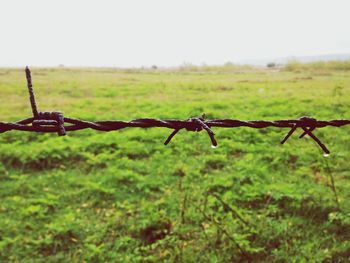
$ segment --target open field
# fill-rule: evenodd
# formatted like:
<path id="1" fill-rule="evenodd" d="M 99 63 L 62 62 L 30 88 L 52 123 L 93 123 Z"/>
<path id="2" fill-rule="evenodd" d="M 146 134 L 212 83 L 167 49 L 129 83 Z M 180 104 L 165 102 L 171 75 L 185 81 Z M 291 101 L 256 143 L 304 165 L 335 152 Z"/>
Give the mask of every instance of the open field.
<path id="1" fill-rule="evenodd" d="M 330 157 L 324 157 L 318 146 L 309 138 L 298 139 L 297 133 L 282 147 L 279 142 L 289 130 L 272 128 L 259 130 L 246 128 L 226 129 L 214 129 L 220 147 L 213 149 L 206 133 L 180 132 L 167 147 L 162 143 L 172 131 L 164 129 L 129 129 L 107 133 L 88 130 L 69 133 L 64 138 L 53 134 L 36 134 L 20 132 L 9 132 L 0 135 L 0 262 L 250 262 L 347 262 L 350 258 L 350 126 L 341 128 L 323 128 L 314 132 L 331 150 Z M 230 67 L 201 69 L 185 68 L 173 71 L 155 70 L 69 69 L 31 69 L 39 111 L 63 111 L 67 117 L 95 120 L 121 119 L 128 120 L 144 117 L 167 119 L 171 118 L 184 119 L 206 113 L 207 118 L 229 118 L 246 120 L 263 119 L 269 120 L 292 119 L 307 115 L 319 119 L 350 119 L 350 71 L 323 68 L 319 70 L 293 66 L 290 70 L 238 68 Z M 0 121 L 14 121 L 31 116 L 24 70 L 0 69 Z"/>

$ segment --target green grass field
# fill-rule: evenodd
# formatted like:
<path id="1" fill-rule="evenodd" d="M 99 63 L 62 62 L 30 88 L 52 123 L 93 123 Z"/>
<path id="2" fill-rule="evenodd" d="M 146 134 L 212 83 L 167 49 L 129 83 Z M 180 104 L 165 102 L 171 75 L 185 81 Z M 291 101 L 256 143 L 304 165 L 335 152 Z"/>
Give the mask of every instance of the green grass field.
<path id="1" fill-rule="evenodd" d="M 322 128 L 314 132 L 331 150 L 330 157 L 324 157 L 320 149 L 311 138 L 298 139 L 297 133 L 282 147 L 279 143 L 289 129 L 268 128 L 259 130 L 247 128 L 225 129 L 213 128 L 220 147 L 212 149 L 206 132 L 196 133 L 181 131 L 167 147 L 162 144 L 172 130 L 155 128 L 149 129 L 130 129 L 106 133 L 88 130 L 69 133 L 63 137 L 52 134 L 25 133 L 12 131 L 0 135 L 0 262 L 323 262 L 348 262 L 350 258 L 350 126 L 341 128 Z M 262 69 L 240 68 L 229 65 L 225 67 L 187 68 L 176 70 L 49 69 L 32 69 L 33 84 L 37 97 L 38 108 L 42 111 L 63 111 L 67 117 L 95 120 L 129 120 L 137 118 L 185 119 L 206 113 L 207 118 L 227 118 L 247 120 L 262 119 L 268 120 L 295 119 L 305 115 L 324 120 L 350 118 L 350 70 L 308 68 Z M 15 121 L 31 116 L 24 70 L 0 69 L 0 121 Z"/>

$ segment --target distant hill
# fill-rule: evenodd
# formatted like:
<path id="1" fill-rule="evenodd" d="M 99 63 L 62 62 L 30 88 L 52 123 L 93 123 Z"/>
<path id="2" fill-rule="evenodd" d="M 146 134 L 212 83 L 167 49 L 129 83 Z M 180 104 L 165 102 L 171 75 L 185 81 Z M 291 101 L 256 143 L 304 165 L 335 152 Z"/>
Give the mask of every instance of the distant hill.
<path id="1" fill-rule="evenodd" d="M 346 54 L 334 54 L 326 55 L 304 56 L 295 56 L 276 58 L 268 59 L 248 60 L 244 60 L 237 62 L 240 64 L 246 64 L 251 65 L 264 66 L 269 63 L 274 63 L 282 65 L 289 63 L 287 62 L 296 61 L 305 63 L 310 62 L 321 61 L 342 60 L 350 60 L 350 53 Z"/>

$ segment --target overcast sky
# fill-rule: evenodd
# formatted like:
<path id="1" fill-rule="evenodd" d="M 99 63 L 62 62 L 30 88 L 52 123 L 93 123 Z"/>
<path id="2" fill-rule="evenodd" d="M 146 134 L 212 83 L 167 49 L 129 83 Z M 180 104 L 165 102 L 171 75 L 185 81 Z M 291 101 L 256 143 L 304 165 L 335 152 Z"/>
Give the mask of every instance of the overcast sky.
<path id="1" fill-rule="evenodd" d="M 60 64 L 67 66 L 104 66 L 133 67 L 154 65 L 163 66 L 176 66 L 185 62 L 197 64 L 222 64 L 229 61 L 236 62 L 248 59 L 257 59 L 281 57 L 345 53 L 350 53 L 350 0 L 244 0 L 234 1 L 176 0 L 172 1 L 162 0 L 127 0 L 123 1 L 91 0 L 0 0 L 0 66 L 56 66 Z"/>

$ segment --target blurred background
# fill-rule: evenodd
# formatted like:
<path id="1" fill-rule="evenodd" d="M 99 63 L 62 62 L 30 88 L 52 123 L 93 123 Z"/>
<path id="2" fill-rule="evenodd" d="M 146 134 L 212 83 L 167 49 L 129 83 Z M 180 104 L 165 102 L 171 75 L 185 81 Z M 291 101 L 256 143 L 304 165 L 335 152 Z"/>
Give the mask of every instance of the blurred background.
<path id="1" fill-rule="evenodd" d="M 303 61 L 331 59 L 349 59 L 350 53 L 349 4 L 347 0 L 325 1 L 288 1 L 268 0 L 263 2 L 255 0 L 241 1 L 163 1 L 159 0 L 143 1 L 105 1 L 101 2 L 92 0 L 60 1 L 50 1 L 38 0 L 30 2 L 21 0 L 0 2 L 0 27 L 1 31 L 0 66 L 7 67 L 22 67 L 28 64 L 32 66 L 48 66 L 133 67 L 149 67 L 153 65 L 171 67 L 189 63 L 197 65 L 221 65 L 226 63 L 264 65 L 269 62 L 285 63 L 292 59 L 299 59 Z"/>

